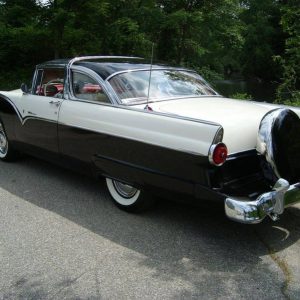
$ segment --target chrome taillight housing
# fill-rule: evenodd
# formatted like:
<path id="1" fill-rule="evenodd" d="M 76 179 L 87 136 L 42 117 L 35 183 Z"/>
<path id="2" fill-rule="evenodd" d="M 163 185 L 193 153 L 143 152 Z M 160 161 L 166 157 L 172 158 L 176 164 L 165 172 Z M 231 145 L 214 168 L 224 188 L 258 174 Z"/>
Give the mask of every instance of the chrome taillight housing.
<path id="1" fill-rule="evenodd" d="M 227 146 L 223 143 L 219 142 L 221 143 L 214 144 L 210 147 L 209 154 L 209 162 L 214 165 L 216 166 L 220 166 L 224 164 L 227 158 L 228 154 Z"/>

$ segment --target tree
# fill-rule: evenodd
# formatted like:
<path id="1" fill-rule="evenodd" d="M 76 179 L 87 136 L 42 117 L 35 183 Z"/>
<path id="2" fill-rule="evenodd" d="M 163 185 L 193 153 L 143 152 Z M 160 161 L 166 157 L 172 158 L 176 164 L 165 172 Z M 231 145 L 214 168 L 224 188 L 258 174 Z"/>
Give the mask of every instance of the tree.
<path id="1" fill-rule="evenodd" d="M 280 101 L 289 100 L 290 104 L 296 103 L 297 102 L 300 106 L 300 67 L 299 63 L 300 59 L 300 22 L 299 24 L 300 16 L 300 9 L 298 1 L 286 1 L 286 4 L 281 8 L 282 14 L 281 23 L 283 30 L 287 35 L 285 42 L 285 49 L 284 53 L 281 57 L 277 57 L 283 68 L 283 78 L 282 82 L 277 91 L 278 99 Z"/>
<path id="2" fill-rule="evenodd" d="M 37 61 L 44 49 L 41 37 L 43 36 L 44 30 L 38 25 L 40 12 L 39 7 L 34 0 L 29 0 L 25 2 L 21 0 L 8 0 L 0 2 L 0 58 L 2 69 L 6 73 L 8 71 L 13 72 L 21 68 L 25 69 L 33 66 Z"/>
<path id="3" fill-rule="evenodd" d="M 186 65 L 199 69 L 207 68 L 219 73 L 223 74 L 226 67 L 230 65 L 238 67 L 239 64 L 238 60 L 243 41 L 241 34 L 241 23 L 239 20 L 240 8 L 238 0 L 216 1 L 175 1 L 163 0 L 158 2 L 165 15 L 159 42 L 159 56 L 167 60 L 172 60 L 178 64 L 182 63 Z"/>
<path id="4" fill-rule="evenodd" d="M 250 0 L 246 1 L 242 1 L 243 11 L 241 18 L 244 22 L 243 35 L 245 39 L 245 43 L 241 60 L 243 68 L 243 72 L 244 76 L 252 78 L 257 78 L 268 81 L 273 80 L 278 81 L 280 77 L 281 69 L 279 65 L 274 60 L 274 56 L 279 55 L 283 52 L 285 36 L 280 25 L 281 10 L 281 5 L 280 1 L 268 0 Z"/>

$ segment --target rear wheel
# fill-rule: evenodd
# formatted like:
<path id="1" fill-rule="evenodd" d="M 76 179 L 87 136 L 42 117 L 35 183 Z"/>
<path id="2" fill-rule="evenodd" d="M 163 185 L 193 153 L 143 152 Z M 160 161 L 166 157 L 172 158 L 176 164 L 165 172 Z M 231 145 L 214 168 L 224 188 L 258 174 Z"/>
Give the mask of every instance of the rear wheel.
<path id="1" fill-rule="evenodd" d="M 108 190 L 115 204 L 121 209 L 130 212 L 138 212 L 146 210 L 150 208 L 154 204 L 154 199 L 147 195 L 142 191 L 130 185 L 123 183 L 119 181 L 108 178 L 106 178 L 106 182 Z"/>
<path id="2" fill-rule="evenodd" d="M 2 123 L 0 121 L 0 159 L 3 161 L 12 161 L 16 159 L 17 158 L 17 154 L 16 152 L 11 146 L 6 135 L 4 128 Z"/>

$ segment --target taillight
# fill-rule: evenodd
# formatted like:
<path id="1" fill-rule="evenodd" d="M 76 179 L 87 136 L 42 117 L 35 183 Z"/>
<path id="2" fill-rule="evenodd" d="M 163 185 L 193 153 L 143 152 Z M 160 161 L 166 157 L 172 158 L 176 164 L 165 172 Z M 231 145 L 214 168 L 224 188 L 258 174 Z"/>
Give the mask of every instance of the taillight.
<path id="1" fill-rule="evenodd" d="M 219 143 L 211 146 L 209 153 L 209 159 L 210 163 L 216 166 L 220 166 L 224 164 L 227 158 L 228 152 L 226 145 L 223 143 Z"/>

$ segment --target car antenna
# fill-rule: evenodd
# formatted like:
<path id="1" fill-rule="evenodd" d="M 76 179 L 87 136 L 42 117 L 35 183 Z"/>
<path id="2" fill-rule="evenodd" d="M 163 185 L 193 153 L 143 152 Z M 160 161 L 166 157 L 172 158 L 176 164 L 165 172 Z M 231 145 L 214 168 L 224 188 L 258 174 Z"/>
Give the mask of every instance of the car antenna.
<path id="1" fill-rule="evenodd" d="M 148 102 L 149 104 L 150 90 L 152 75 L 153 60 L 154 52 L 154 43 L 152 43 L 152 51 L 151 58 L 150 73 L 148 87 L 147 102 L 147 103 L 144 109 L 147 110 L 151 110 L 149 111 L 153 110 L 149 107 Z"/>

